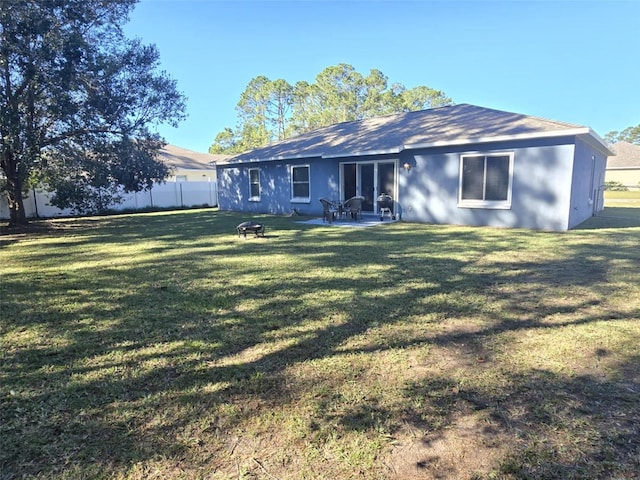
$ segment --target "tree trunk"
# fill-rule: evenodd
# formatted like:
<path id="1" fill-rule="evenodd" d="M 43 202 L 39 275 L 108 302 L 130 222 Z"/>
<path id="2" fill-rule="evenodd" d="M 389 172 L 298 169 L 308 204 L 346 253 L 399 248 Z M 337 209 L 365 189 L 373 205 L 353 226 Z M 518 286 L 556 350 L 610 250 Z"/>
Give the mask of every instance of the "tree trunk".
<path id="1" fill-rule="evenodd" d="M 10 151 L 5 151 L 2 160 L 2 166 L 6 176 L 8 205 L 10 212 L 9 226 L 12 227 L 27 225 L 27 221 L 22 192 L 22 181 L 20 177 L 18 165 Z"/>
<path id="2" fill-rule="evenodd" d="M 23 226 L 28 223 L 26 216 L 21 188 L 17 188 L 11 185 L 9 181 L 8 196 L 8 202 L 10 213 L 9 227 Z"/>

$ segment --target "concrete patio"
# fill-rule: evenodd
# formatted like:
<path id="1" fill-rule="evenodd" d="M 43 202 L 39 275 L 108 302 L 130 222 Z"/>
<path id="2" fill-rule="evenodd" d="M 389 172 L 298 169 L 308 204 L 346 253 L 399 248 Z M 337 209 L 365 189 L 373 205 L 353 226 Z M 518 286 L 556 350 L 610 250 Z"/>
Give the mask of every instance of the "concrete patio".
<path id="1" fill-rule="evenodd" d="M 295 222 L 301 224 L 312 225 L 338 227 L 360 228 L 364 228 L 382 225 L 385 224 L 395 223 L 399 220 L 393 220 L 385 217 L 384 221 L 380 221 L 379 216 L 369 216 L 365 215 L 360 221 L 350 220 L 335 220 L 332 222 L 323 221 L 323 218 L 317 218 Z"/>

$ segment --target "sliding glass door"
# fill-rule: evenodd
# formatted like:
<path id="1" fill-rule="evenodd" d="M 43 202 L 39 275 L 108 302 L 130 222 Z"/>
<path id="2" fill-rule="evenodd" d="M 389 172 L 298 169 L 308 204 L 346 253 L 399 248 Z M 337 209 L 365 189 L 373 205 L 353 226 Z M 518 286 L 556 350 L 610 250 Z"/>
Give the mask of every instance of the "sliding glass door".
<path id="1" fill-rule="evenodd" d="M 363 208 L 363 212 L 376 212 L 376 201 L 378 196 L 382 193 L 386 193 L 396 199 L 397 185 L 397 161 L 393 160 L 384 160 L 386 161 L 363 162 L 345 163 L 341 164 L 341 192 L 344 200 L 359 195 L 364 197 Z"/>

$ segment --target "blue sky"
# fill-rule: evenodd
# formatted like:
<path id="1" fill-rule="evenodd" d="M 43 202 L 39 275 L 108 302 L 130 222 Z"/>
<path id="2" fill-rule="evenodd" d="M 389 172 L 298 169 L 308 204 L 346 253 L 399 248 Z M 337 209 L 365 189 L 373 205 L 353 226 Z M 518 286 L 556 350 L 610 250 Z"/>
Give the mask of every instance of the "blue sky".
<path id="1" fill-rule="evenodd" d="M 129 37 L 138 37 L 159 47 L 162 68 L 178 81 L 178 88 L 188 97 L 187 118 L 178 128 L 165 126 L 159 130 L 170 144 L 205 153 L 217 134 L 226 127 L 236 127 L 235 105 L 251 79 L 262 74 L 273 80 L 283 78 L 292 84 L 303 79 L 311 83 L 325 67 L 347 62 L 364 75 L 372 69 L 380 69 L 392 83 L 399 82 L 409 88 L 424 85 L 443 91 L 457 103 L 467 103 L 589 126 L 601 135 L 640 124 L 640 1 L 540 0 L 467 1 L 301 0 L 293 1 L 141 0 L 124 29 Z"/>

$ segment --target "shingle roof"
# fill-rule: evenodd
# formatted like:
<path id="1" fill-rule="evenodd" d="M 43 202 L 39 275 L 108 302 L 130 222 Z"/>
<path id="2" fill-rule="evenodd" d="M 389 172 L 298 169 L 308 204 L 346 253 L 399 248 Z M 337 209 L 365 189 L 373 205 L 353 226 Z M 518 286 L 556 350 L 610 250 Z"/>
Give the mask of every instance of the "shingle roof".
<path id="1" fill-rule="evenodd" d="M 228 155 L 216 155 L 205 153 L 201 153 L 168 144 L 161 149 L 158 158 L 171 167 L 186 169 L 210 169 L 214 168 L 213 162 L 224 161 L 231 157 Z"/>
<path id="2" fill-rule="evenodd" d="M 337 124 L 322 128 L 280 141 L 233 157 L 228 162 L 241 162 L 261 160 L 290 159 L 306 157 L 331 157 L 356 156 L 370 154 L 396 153 L 406 149 L 512 139 L 567 135 L 589 135 L 609 155 L 606 145 L 587 127 L 466 104 L 456 105 Z"/>
<path id="3" fill-rule="evenodd" d="M 616 152 L 616 156 L 609 157 L 607 161 L 607 169 L 614 168 L 640 168 L 640 146 L 623 141 L 615 143 L 610 148 Z"/>

